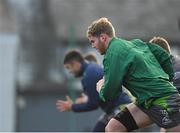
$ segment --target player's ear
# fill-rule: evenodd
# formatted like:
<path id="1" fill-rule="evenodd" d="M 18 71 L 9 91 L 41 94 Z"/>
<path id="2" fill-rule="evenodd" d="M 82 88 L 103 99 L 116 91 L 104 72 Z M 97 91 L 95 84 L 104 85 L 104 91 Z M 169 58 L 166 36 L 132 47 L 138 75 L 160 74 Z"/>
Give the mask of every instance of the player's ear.
<path id="1" fill-rule="evenodd" d="M 107 39 L 105 34 L 103 33 L 101 34 L 100 35 L 100 40 L 104 42 L 105 40 L 106 42 L 106 38 Z"/>

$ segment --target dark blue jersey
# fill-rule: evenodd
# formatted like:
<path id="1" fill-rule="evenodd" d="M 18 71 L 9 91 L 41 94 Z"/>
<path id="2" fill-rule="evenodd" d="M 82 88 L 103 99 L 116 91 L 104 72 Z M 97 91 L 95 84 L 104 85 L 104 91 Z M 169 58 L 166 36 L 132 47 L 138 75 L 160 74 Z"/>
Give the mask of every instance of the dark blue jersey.
<path id="1" fill-rule="evenodd" d="M 96 90 L 96 84 L 99 80 L 103 78 L 103 69 L 97 64 L 93 63 L 89 63 L 85 62 L 86 63 L 83 63 L 81 67 L 83 74 L 82 80 L 81 81 L 84 92 L 88 97 L 88 101 L 86 103 L 78 104 L 73 104 L 72 109 L 75 112 L 81 112 L 93 110 L 99 107 L 99 96 L 97 91 Z"/>
<path id="2" fill-rule="evenodd" d="M 101 107 L 106 113 L 112 112 L 111 111 L 120 104 L 128 103 L 131 102 L 130 98 L 128 97 L 126 93 L 122 93 L 122 94 L 119 99 L 115 99 L 111 101 L 104 102 L 100 100 L 99 94 L 96 89 L 96 84 L 99 80 L 103 78 L 103 68 L 99 65 L 95 63 L 92 63 L 84 62 L 81 67 L 82 73 L 83 73 L 81 82 L 83 87 L 84 93 L 88 96 L 88 100 L 86 103 L 78 104 L 73 104 L 72 106 L 72 110 L 75 112 L 82 112 L 89 111 L 99 108 L 97 107 Z"/>
<path id="3" fill-rule="evenodd" d="M 180 72 L 180 57 L 176 55 L 171 55 L 172 57 L 172 61 L 175 74 L 176 72 Z"/>
<path id="4" fill-rule="evenodd" d="M 180 71 L 178 72 L 176 72 L 174 77 L 173 82 L 174 85 L 178 90 L 180 94 Z"/>
<path id="5" fill-rule="evenodd" d="M 178 89 L 178 90 L 180 94 L 180 57 L 175 55 L 172 55 L 173 68 L 174 68 L 175 75 L 173 81 L 174 86 Z"/>

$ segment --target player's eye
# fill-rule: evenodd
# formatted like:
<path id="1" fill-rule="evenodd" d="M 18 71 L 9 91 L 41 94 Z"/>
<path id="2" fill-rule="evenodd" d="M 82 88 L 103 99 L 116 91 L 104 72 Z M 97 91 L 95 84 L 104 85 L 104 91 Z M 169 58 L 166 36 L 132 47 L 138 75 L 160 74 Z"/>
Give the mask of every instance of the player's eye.
<path id="1" fill-rule="evenodd" d="M 94 43 L 94 40 L 89 41 L 92 43 Z"/>

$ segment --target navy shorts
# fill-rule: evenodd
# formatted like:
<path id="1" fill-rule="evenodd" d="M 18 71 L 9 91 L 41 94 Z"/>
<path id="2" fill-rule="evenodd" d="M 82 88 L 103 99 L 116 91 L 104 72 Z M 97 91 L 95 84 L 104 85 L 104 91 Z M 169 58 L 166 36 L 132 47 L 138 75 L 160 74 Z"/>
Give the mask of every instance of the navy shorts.
<path id="1" fill-rule="evenodd" d="M 180 94 L 173 94 L 171 95 L 159 98 L 153 98 L 145 102 L 149 103 L 148 104 L 148 107 L 143 104 L 136 104 L 142 111 L 148 115 L 151 120 L 157 124 L 157 125 L 166 129 L 174 127 L 180 124 Z"/>

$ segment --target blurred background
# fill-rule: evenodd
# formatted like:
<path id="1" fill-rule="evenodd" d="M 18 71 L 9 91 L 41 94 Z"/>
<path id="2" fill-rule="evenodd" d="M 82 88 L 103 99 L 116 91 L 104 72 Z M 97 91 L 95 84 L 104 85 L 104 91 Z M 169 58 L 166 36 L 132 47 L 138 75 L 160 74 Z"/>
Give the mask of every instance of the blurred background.
<path id="1" fill-rule="evenodd" d="M 74 99 L 81 91 L 81 84 L 65 71 L 63 67 L 63 58 L 65 53 L 68 49 L 77 48 L 81 49 L 84 53 L 90 51 L 94 51 L 97 55 L 101 64 L 103 59 L 97 52 L 92 49 L 86 38 L 86 30 L 88 26 L 92 21 L 101 17 L 106 17 L 110 19 L 115 27 L 117 36 L 127 39 L 139 38 L 145 41 L 149 41 L 154 36 L 162 36 L 168 40 L 174 54 L 179 54 L 180 48 L 180 0 L 0 0 L 0 132 L 13 131 L 20 132 L 39 131 L 43 132 L 50 131 L 90 131 L 95 124 L 96 121 L 102 111 L 98 110 L 85 113 L 74 113 L 70 112 L 62 113 L 58 112 L 55 105 L 57 99 L 64 99 L 65 95 L 70 94 Z M 158 131 L 156 127 L 149 131 Z"/>

